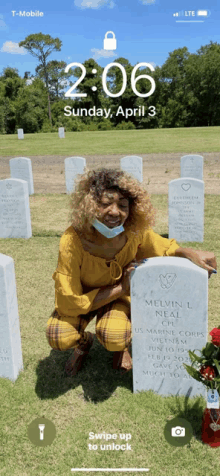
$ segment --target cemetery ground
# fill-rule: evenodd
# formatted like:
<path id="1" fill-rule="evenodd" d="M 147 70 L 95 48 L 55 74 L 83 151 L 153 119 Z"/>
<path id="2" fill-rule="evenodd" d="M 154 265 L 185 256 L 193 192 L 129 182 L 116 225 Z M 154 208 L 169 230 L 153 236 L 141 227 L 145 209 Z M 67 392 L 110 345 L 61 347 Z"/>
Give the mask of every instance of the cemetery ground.
<path id="1" fill-rule="evenodd" d="M 219 239 L 220 223 L 220 159 L 217 147 L 217 138 L 213 151 L 210 137 L 200 134 L 200 143 L 195 145 L 193 138 L 177 150 L 178 140 L 173 142 L 171 130 L 167 130 L 166 147 L 162 153 L 160 142 L 140 142 L 138 151 L 131 143 L 129 149 L 123 130 L 116 154 L 116 143 L 106 146 L 91 136 L 96 133 L 79 133 L 77 144 L 65 146 L 65 140 L 57 138 L 61 142 L 55 153 L 45 142 L 45 150 L 36 144 L 24 150 L 26 137 L 23 141 L 16 141 L 10 153 L 13 141 L 9 138 L 2 154 L 0 179 L 9 177 L 9 158 L 19 156 L 30 157 L 33 165 L 35 192 L 30 198 L 31 215 L 33 236 L 29 239 L 0 239 L 0 252 L 14 258 L 24 367 L 15 383 L 5 379 L 0 379 L 0 437 L 1 441 L 0 460 L 0 474 L 4 476 L 42 476 L 71 474 L 71 468 L 150 468 L 149 474 L 153 476 L 202 476 L 218 474 L 220 450 L 203 444 L 201 440 L 201 426 L 205 400 L 201 397 L 190 399 L 183 397 L 162 397 L 150 392 L 132 393 L 132 372 L 122 376 L 112 369 L 113 354 L 106 351 L 96 339 L 84 367 L 75 378 L 65 376 L 64 365 L 72 351 L 62 352 L 52 350 L 46 341 L 45 332 L 46 323 L 54 307 L 54 282 L 51 276 L 56 268 L 60 236 L 69 225 L 69 198 L 65 193 L 64 168 L 64 158 L 73 155 L 85 157 L 89 168 L 106 165 L 112 167 L 119 166 L 120 157 L 133 153 L 143 156 L 144 172 L 144 184 L 150 192 L 152 201 L 157 211 L 155 231 L 166 236 L 168 232 L 168 209 L 167 202 L 168 182 L 180 176 L 180 157 L 187 152 L 204 155 L 205 206 L 205 238 L 203 243 L 179 243 L 184 246 L 213 251 L 220 263 L 220 243 Z M 177 416 L 188 420 L 193 428 L 194 435 L 190 443 L 183 447 L 173 447 L 166 442 L 163 431 L 167 421 Z M 50 446 L 42 447 L 34 446 L 27 437 L 27 428 L 34 418 L 46 417 L 56 425 L 56 438 Z M 88 444 L 123 444 L 123 440 L 89 440 L 89 433 L 131 434 L 128 450 L 89 450 Z M 219 277 L 213 275 L 209 282 L 209 308 L 208 331 L 219 325 Z M 87 134 L 94 140 L 94 149 L 88 152 Z M 94 332 L 95 324 L 94 319 L 86 329 Z M 31 136 L 37 138 L 46 140 L 46 134 Z M 55 133 L 50 144 L 53 149 Z M 134 131 L 125 131 L 129 140 L 129 135 Z"/>

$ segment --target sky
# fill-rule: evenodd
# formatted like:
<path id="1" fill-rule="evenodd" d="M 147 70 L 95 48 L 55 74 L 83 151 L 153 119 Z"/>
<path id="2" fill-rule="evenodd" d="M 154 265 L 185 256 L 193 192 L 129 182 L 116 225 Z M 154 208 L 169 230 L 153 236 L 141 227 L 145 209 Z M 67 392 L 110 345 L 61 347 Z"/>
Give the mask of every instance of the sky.
<path id="1" fill-rule="evenodd" d="M 37 59 L 30 55 L 24 48 L 20 48 L 18 44 L 28 35 L 41 32 L 59 38 L 62 42 L 61 51 L 52 53 L 48 60 L 63 60 L 68 64 L 72 62 L 82 63 L 89 58 L 94 58 L 99 65 L 103 67 L 121 57 L 128 59 L 132 65 L 142 62 L 147 62 L 159 66 L 163 64 L 174 49 L 186 46 L 191 53 L 195 53 L 201 46 L 207 44 L 211 41 L 220 43 L 220 0 L 214 0 L 148 0 L 68 0 L 64 2 L 56 0 L 35 0 L 31 2 L 24 0 L 15 0 L 0 7 L 0 74 L 6 66 L 17 68 L 22 77 L 25 71 L 29 71 L 34 75 L 37 64 Z M 109 31 L 113 31 L 117 42 L 116 50 L 104 49 L 104 36 Z M 41 16 L 29 16 L 30 11 L 43 13 Z M 199 10 L 203 15 L 198 15 Z"/>

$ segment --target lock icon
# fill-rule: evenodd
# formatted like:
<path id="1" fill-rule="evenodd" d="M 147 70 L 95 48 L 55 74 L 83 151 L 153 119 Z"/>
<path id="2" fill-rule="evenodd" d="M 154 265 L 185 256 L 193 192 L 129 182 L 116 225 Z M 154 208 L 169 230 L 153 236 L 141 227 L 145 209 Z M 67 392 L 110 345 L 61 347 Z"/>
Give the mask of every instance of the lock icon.
<path id="1" fill-rule="evenodd" d="M 105 34 L 104 43 L 104 49 L 107 50 L 115 50 L 117 46 L 116 45 L 116 40 L 114 32 L 110 31 L 109 31 Z M 108 38 L 108 34 L 112 34 L 112 38 Z"/>

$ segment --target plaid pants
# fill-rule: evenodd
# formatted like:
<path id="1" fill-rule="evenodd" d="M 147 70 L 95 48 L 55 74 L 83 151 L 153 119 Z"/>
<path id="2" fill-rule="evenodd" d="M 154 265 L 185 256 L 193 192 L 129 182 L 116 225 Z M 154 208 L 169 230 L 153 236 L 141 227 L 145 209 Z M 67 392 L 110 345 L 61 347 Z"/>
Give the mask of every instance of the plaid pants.
<path id="1" fill-rule="evenodd" d="M 91 320 L 96 316 L 96 336 L 100 343 L 109 351 L 118 351 L 127 350 L 131 339 L 130 305 L 129 303 L 121 299 L 118 299 L 108 304 L 97 310 L 91 312 L 83 316 L 80 315 L 76 317 L 63 316 L 59 316 L 58 312 L 54 310 L 47 323 L 46 336 L 50 346 L 54 349 L 65 350 L 77 347 L 87 341 L 87 335 L 85 329 Z"/>

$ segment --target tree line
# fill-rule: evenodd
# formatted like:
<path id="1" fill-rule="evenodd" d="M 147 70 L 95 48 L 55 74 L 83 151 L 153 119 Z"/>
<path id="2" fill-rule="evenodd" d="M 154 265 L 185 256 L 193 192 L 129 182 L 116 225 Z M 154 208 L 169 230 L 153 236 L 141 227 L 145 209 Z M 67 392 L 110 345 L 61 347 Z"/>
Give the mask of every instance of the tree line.
<path id="1" fill-rule="evenodd" d="M 110 97 L 103 88 L 102 77 L 104 69 L 93 59 L 86 60 L 83 64 L 86 69 L 86 74 L 83 80 L 79 82 L 76 91 L 80 93 L 86 93 L 88 97 L 66 98 L 63 94 L 82 76 L 82 69 L 76 66 L 65 73 L 66 65 L 65 61 L 49 60 L 51 52 L 61 51 L 62 43 L 59 39 L 39 33 L 27 36 L 19 45 L 24 47 L 36 58 L 38 63 L 33 77 L 28 71 L 21 77 L 16 68 L 6 67 L 0 76 L 0 133 L 14 134 L 18 128 L 23 128 L 25 133 L 57 131 L 57 127 L 64 126 L 66 131 L 125 129 L 135 129 L 220 126 L 220 44 L 211 42 L 207 45 L 203 46 L 195 53 L 190 53 L 186 47 L 176 49 L 170 53 L 166 61 L 161 67 L 156 66 L 153 72 L 144 67 L 136 71 L 135 77 L 141 76 L 135 83 L 136 92 L 143 95 L 148 93 L 151 87 L 151 82 L 142 75 L 150 75 L 156 83 L 156 89 L 150 97 L 139 97 L 135 92 L 131 82 L 134 66 L 125 58 L 120 57 L 114 61 L 120 64 L 126 72 L 127 84 L 123 94 L 117 97 Z M 121 68 L 112 66 L 107 73 L 106 84 L 107 90 L 115 96 L 123 88 L 123 78 Z M 111 110 L 112 114 L 107 119 L 102 116 L 64 116 L 64 109 L 67 105 L 76 111 L 83 108 L 87 110 L 93 108 Z M 141 106 L 145 106 L 145 115 L 136 114 L 126 119 L 122 114 L 116 115 L 116 110 L 137 109 Z M 155 109 L 156 115 L 147 115 L 152 105 Z M 96 87 L 95 94 L 91 87 Z"/>

